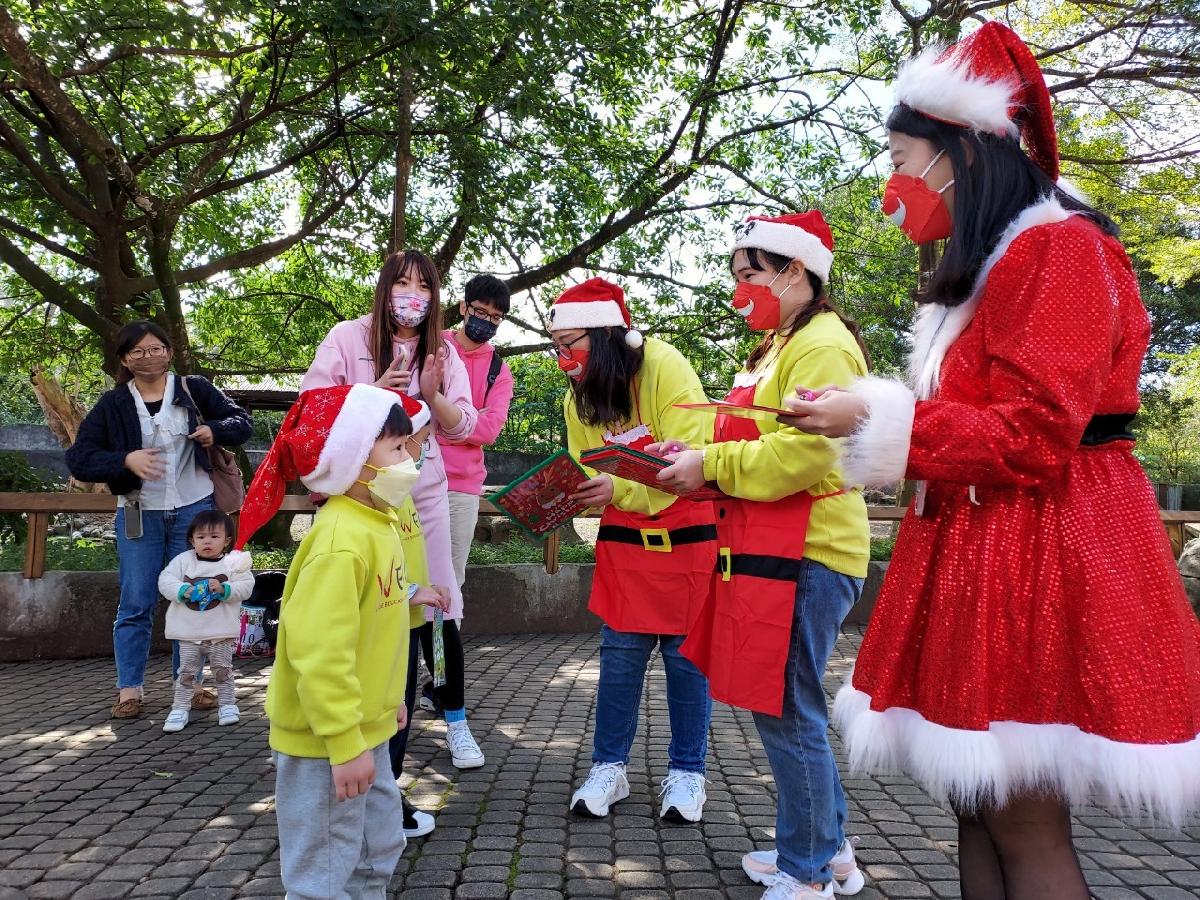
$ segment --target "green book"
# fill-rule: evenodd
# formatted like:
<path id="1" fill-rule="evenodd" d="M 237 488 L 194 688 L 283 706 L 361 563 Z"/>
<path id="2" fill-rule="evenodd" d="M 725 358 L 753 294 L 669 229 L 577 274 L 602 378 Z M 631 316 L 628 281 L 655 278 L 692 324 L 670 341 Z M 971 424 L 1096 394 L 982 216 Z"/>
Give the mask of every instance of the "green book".
<path id="1" fill-rule="evenodd" d="M 562 449 L 487 498 L 530 536 L 539 541 L 583 511 L 585 506 L 569 498 L 590 478 L 566 450 Z"/>

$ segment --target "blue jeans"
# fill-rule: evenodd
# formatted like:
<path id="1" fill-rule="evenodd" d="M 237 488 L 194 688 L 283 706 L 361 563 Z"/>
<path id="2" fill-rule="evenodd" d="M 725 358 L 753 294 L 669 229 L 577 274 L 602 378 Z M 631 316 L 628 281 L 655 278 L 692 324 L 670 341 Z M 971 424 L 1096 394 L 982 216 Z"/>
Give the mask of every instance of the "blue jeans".
<path id="1" fill-rule="evenodd" d="M 833 878 L 829 863 L 845 839 L 846 803 L 834 756 L 828 740 L 828 711 L 821 680 L 842 623 L 861 593 L 864 580 L 839 573 L 805 558 L 798 577 L 789 652 L 786 665 L 784 698 L 780 718 L 755 711 L 754 720 L 768 757 L 778 792 L 776 831 L 779 867 L 802 883 L 827 883 Z"/>
<path id="2" fill-rule="evenodd" d="M 113 630 L 114 655 L 116 660 L 118 689 L 142 687 L 150 647 L 155 609 L 159 600 L 158 577 L 167 564 L 176 556 L 188 549 L 187 532 L 192 520 L 199 512 L 213 508 L 211 496 L 190 505 L 173 510 L 142 510 L 143 536 L 134 540 L 125 536 L 125 507 L 118 507 L 115 525 L 119 565 L 120 599 Z M 176 647 L 173 656 L 173 673 L 178 670 L 178 651 Z"/>
<path id="3" fill-rule="evenodd" d="M 670 769 L 704 774 L 711 706 L 706 677 L 678 651 L 686 636 L 646 634 L 616 631 L 604 625 L 601 632 L 600 675 L 597 700 L 593 763 L 627 763 L 636 732 L 645 673 L 654 647 L 659 644 L 666 672 L 668 707 L 672 736 L 668 751 Z"/>

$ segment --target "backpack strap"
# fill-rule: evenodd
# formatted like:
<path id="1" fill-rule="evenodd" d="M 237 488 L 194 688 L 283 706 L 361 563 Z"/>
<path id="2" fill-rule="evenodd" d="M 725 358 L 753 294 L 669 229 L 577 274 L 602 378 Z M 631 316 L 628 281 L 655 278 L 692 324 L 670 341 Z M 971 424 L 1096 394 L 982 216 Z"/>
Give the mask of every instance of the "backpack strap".
<path id="1" fill-rule="evenodd" d="M 484 401 L 486 402 L 487 397 L 499 376 L 502 366 L 502 359 L 493 347 L 493 354 L 490 362 L 486 385 Z"/>

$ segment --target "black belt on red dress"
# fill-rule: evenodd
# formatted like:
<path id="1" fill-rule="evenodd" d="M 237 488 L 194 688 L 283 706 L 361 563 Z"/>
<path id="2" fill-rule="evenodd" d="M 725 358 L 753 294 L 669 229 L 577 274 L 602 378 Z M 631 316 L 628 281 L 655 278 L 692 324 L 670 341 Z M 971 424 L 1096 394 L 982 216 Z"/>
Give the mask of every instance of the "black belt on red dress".
<path id="1" fill-rule="evenodd" d="M 723 550 L 718 556 L 716 564 L 716 572 L 721 575 L 744 575 L 776 580 L 796 582 L 799 577 L 802 560 L 788 557 L 740 553 L 727 554 Z"/>
<path id="2" fill-rule="evenodd" d="M 624 543 L 642 546 L 648 543 L 652 546 L 659 535 L 651 534 L 644 539 L 642 530 L 631 527 L 607 524 L 599 526 L 597 540 Z M 717 535 L 715 525 L 694 525 L 666 531 L 671 546 L 675 546 L 716 540 Z M 666 542 L 659 541 L 660 545 L 666 546 Z"/>
<path id="3" fill-rule="evenodd" d="M 1130 429 L 1131 424 L 1135 417 L 1134 413 L 1094 415 L 1086 427 L 1080 442 L 1080 446 L 1096 446 L 1116 441 L 1129 440 L 1135 440 L 1135 436 Z"/>

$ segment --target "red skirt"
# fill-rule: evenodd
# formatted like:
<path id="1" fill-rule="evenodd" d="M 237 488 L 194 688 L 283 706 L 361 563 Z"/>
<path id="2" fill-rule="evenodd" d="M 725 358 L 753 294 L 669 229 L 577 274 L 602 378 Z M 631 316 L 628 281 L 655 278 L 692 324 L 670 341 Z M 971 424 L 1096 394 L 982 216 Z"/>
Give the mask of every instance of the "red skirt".
<path id="1" fill-rule="evenodd" d="M 1177 825 L 1200 810 L 1200 621 L 1187 603 L 1151 489 L 1127 442 L 1079 450 L 1062 481 L 1035 489 L 979 488 L 972 500 L 965 485 L 930 483 L 922 517 L 908 514 L 850 684 L 838 694 L 835 712 L 857 771 L 906 771 L 935 796 L 967 806 L 1002 803 L 1010 793 L 1029 788 L 1051 789 L 1073 802 L 1097 799 L 1121 811 L 1138 811 Z"/>

